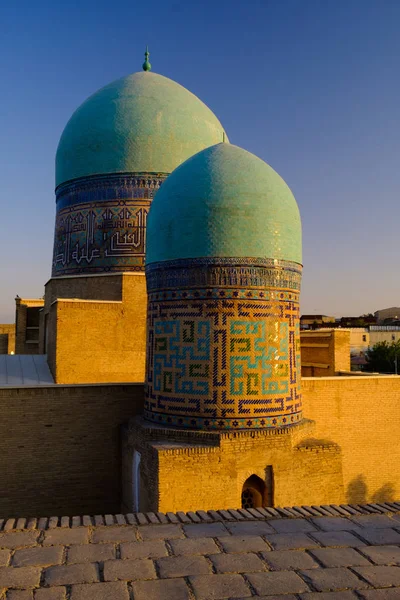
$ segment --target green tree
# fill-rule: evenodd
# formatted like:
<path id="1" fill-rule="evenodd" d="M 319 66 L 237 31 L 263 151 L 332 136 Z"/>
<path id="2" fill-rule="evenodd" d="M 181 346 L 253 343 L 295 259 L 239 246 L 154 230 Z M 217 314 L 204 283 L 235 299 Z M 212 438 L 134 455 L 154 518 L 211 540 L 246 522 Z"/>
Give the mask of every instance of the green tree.
<path id="1" fill-rule="evenodd" d="M 365 356 L 366 360 L 365 370 L 370 372 L 389 373 L 396 373 L 396 360 L 398 364 L 397 372 L 400 372 L 400 340 L 390 344 L 386 341 L 377 343 L 367 351 Z"/>

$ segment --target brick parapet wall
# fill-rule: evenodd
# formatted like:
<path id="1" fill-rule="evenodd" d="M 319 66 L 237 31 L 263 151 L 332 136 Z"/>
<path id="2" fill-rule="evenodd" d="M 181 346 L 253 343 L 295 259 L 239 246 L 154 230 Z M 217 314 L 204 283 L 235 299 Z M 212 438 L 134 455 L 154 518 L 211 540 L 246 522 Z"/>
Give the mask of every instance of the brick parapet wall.
<path id="1" fill-rule="evenodd" d="M 70 385 L 9 388 L 0 388 L 0 400 L 2 408 L 2 418 L 0 422 L 0 451 L 2 458 L 2 470 L 0 504 L 0 514 L 6 517 L 13 514 L 51 513 L 78 514 L 102 510 L 112 512 L 119 511 L 121 498 L 120 485 L 120 426 L 143 409 L 143 385 L 130 384 L 120 385 Z"/>
<path id="2" fill-rule="evenodd" d="M 371 515 L 396 514 L 400 513 L 400 501 L 387 503 L 373 503 L 357 505 L 333 504 L 307 506 L 281 507 L 268 507 L 253 509 L 225 509 L 204 511 L 200 510 L 194 511 L 132 513 L 127 513 L 69 516 L 0 518 L 0 532 L 6 532 L 18 530 L 49 530 L 57 528 L 95 527 L 99 526 L 110 527 L 129 525 L 157 525 L 169 523 L 174 524 L 207 523 L 225 521 L 234 522 L 253 521 L 271 519 L 308 519 L 317 517 L 350 518 L 362 515 Z"/>
<path id="3" fill-rule="evenodd" d="M 400 495 L 399 471 L 400 457 L 400 422 L 397 416 L 400 400 L 400 377 L 394 376 L 349 376 L 318 378 L 303 378 L 302 385 L 304 415 L 316 422 L 314 437 L 333 441 L 342 448 L 343 479 L 345 496 L 343 500 L 350 503 L 357 503 L 369 501 L 391 501 Z"/>

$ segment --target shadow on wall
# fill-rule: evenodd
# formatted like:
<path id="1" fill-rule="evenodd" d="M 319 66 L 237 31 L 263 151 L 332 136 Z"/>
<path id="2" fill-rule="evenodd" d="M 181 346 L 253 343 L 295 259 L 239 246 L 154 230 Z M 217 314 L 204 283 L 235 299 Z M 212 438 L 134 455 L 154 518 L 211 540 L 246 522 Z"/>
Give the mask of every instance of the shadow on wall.
<path id="1" fill-rule="evenodd" d="M 357 475 L 349 484 L 347 488 L 347 502 L 350 504 L 364 504 L 372 502 L 387 502 L 395 501 L 395 487 L 390 483 L 386 483 L 371 496 L 368 493 L 368 488 L 363 475 Z"/>

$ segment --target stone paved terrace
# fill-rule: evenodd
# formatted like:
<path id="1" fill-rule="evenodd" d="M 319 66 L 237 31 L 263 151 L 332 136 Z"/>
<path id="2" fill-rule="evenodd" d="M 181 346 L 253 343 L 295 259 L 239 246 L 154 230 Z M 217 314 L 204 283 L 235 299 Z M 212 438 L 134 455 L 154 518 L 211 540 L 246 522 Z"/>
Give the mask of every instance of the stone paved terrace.
<path id="1" fill-rule="evenodd" d="M 0 598 L 14 600 L 217 600 L 221 599 L 308 600 L 400 600 L 400 503 L 358 505 L 256 509 L 167 514 L 159 513 L 30 519 L 0 521 Z"/>

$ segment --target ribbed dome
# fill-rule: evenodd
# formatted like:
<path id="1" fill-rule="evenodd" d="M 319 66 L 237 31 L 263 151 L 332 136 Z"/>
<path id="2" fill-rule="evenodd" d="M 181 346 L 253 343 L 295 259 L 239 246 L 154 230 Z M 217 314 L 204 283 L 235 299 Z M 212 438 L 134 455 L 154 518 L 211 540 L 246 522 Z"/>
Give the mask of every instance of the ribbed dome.
<path id="1" fill-rule="evenodd" d="M 89 97 L 74 113 L 65 128 L 59 143 L 56 159 L 56 185 L 84 176 L 125 172 L 170 173 L 189 157 L 203 149 L 222 141 L 224 136 L 223 127 L 210 109 L 194 95 L 176 82 L 160 75 L 148 72 L 138 72 L 113 82 Z"/>
<path id="2" fill-rule="evenodd" d="M 203 150 L 189 159 L 169 176 L 155 195 L 148 218 L 147 233 L 146 264 L 176 259 L 210 257 L 250 257 L 280 259 L 301 263 L 301 222 L 297 203 L 291 191 L 282 178 L 266 163 L 254 155 L 234 145 L 221 143 Z"/>

